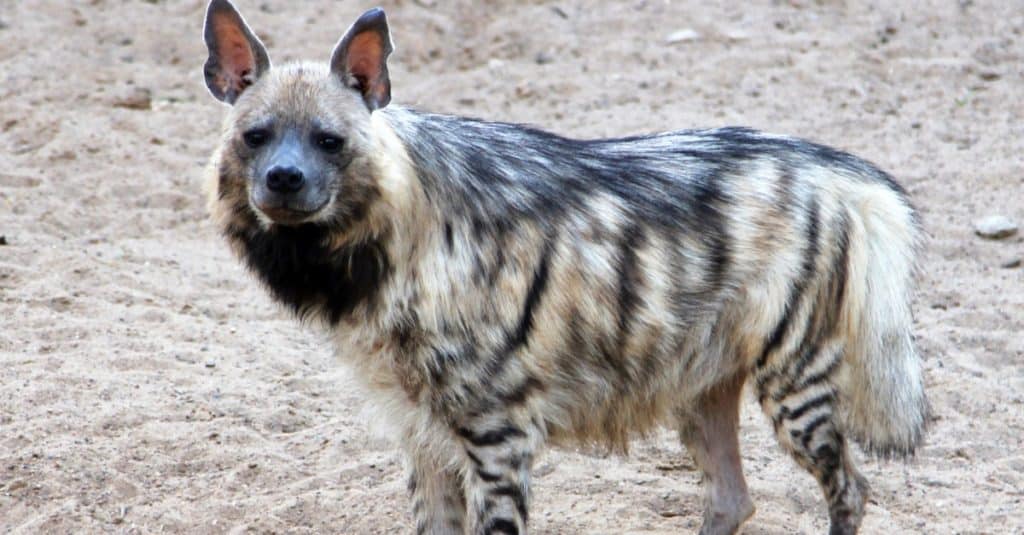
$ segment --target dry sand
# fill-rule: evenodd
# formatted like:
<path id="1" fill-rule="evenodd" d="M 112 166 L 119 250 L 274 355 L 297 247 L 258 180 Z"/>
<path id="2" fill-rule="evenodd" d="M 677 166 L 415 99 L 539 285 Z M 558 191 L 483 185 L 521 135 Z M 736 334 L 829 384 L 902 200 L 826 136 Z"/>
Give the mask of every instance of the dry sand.
<path id="1" fill-rule="evenodd" d="M 201 79 L 203 1 L 0 0 L 0 233 L 7 244 L 0 246 L 0 533 L 219 533 L 223 532 L 410 533 L 403 479 L 397 454 L 386 442 L 369 437 L 355 398 L 321 337 L 290 321 L 237 264 L 207 221 L 200 188 L 203 165 L 215 142 L 223 109 L 207 93 Z M 895 174 L 917 202 L 931 237 L 915 313 L 935 418 L 926 444 L 912 463 L 865 461 L 861 465 L 874 487 L 864 533 L 1024 533 L 1024 269 L 999 266 L 1024 254 L 1022 236 L 989 242 L 973 235 L 972 220 L 995 213 L 1024 220 L 1024 35 L 1024 10 L 1020 1 L 768 1 L 715 4 L 677 0 L 480 2 L 385 0 L 398 48 L 392 63 L 395 101 L 427 109 L 541 125 L 560 133 L 591 138 L 687 127 L 739 124 L 811 138 L 867 157 Z M 701 511 L 699 476 L 670 432 L 636 445 L 631 457 L 596 457 L 570 451 L 552 451 L 537 465 L 532 527 L 539 533 L 693 533 Z M 741 424 L 744 462 L 758 511 L 744 529 L 747 534 L 822 533 L 828 516 L 813 480 L 779 451 L 761 414 L 748 399 Z M 368 2 L 238 0 L 278 61 L 300 58 L 326 59 L 335 40 Z M 668 45 L 667 36 L 682 31 L 682 40 Z"/>

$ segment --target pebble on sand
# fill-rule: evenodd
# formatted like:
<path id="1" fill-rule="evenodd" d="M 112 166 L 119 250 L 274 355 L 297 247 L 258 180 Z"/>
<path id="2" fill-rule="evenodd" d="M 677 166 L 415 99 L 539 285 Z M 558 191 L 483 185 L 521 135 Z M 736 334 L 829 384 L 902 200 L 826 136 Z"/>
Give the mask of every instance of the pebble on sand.
<path id="1" fill-rule="evenodd" d="M 1018 225 L 1007 217 L 999 215 L 993 215 L 974 221 L 974 227 L 975 233 L 979 236 L 989 239 L 1003 239 L 1015 235 L 1018 230 Z"/>
<path id="2" fill-rule="evenodd" d="M 695 30 L 687 28 L 676 31 L 668 35 L 666 39 L 666 44 L 675 44 L 694 41 L 700 38 L 700 34 Z"/>
<path id="3" fill-rule="evenodd" d="M 150 89 L 139 87 L 132 87 L 123 91 L 113 99 L 113 105 L 117 107 L 136 110 L 149 110 L 152 106 L 152 94 Z"/>

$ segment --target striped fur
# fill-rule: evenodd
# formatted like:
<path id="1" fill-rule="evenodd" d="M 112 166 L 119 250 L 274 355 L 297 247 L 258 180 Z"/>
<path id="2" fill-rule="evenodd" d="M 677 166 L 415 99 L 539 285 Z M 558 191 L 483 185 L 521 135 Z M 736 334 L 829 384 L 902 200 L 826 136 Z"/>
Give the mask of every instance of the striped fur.
<path id="1" fill-rule="evenodd" d="M 702 533 L 733 533 L 753 512 L 740 467 L 736 431 L 739 392 L 750 382 L 784 449 L 818 480 L 828 501 L 833 533 L 855 533 L 863 512 L 868 487 L 851 462 L 845 436 L 880 455 L 909 455 L 920 442 L 928 411 L 920 365 L 912 343 L 909 302 L 920 231 L 907 195 L 888 175 L 860 158 L 806 141 L 739 128 L 683 131 L 613 140 L 573 140 L 524 126 L 429 114 L 392 105 L 374 110 L 361 83 L 324 65 L 296 64 L 270 68 L 240 94 L 227 116 L 222 143 L 210 163 L 210 209 L 229 244 L 274 297 L 305 319 L 331 332 L 340 359 L 353 369 L 378 420 L 408 455 L 416 533 L 524 533 L 527 526 L 531 464 L 545 445 L 587 445 L 625 451 L 628 441 L 660 425 L 674 425 L 707 477 L 708 501 Z M 252 201 L 265 151 L 247 147 L 242 135 L 256 124 L 271 125 L 275 136 L 314 123 L 345 138 L 342 153 L 327 156 L 305 147 L 323 177 L 324 207 L 300 221 L 274 219 Z M 361 41 L 358 22 L 342 43 Z M 214 0 L 211 14 L 231 4 Z"/>

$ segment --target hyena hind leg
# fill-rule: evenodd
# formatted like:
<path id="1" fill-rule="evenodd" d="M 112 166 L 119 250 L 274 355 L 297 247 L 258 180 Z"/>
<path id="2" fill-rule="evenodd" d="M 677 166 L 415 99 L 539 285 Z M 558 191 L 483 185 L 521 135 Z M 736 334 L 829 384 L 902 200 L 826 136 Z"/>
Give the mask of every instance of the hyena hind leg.
<path id="1" fill-rule="evenodd" d="M 759 375 L 772 376 L 774 380 L 759 377 L 758 395 L 765 413 L 772 421 L 779 444 L 804 468 L 816 478 L 828 503 L 831 535 L 851 535 L 856 534 L 863 516 L 869 490 L 867 481 L 856 469 L 849 454 L 846 440 L 837 426 L 836 399 L 831 385 L 816 376 L 786 378 L 759 370 Z"/>
<path id="2" fill-rule="evenodd" d="M 680 409 L 678 413 L 679 433 L 682 441 L 703 473 L 705 489 L 705 510 L 700 535 L 732 535 L 755 512 L 743 474 L 737 434 L 741 393 L 745 378 L 744 374 L 738 374 L 713 388 L 702 396 L 696 405 Z"/>
<path id="3" fill-rule="evenodd" d="M 409 472 L 408 487 L 412 500 L 412 510 L 415 521 L 417 535 L 464 535 L 466 510 L 463 480 L 461 474 L 450 468 L 441 467 L 420 455 L 414 453 L 409 456 Z"/>

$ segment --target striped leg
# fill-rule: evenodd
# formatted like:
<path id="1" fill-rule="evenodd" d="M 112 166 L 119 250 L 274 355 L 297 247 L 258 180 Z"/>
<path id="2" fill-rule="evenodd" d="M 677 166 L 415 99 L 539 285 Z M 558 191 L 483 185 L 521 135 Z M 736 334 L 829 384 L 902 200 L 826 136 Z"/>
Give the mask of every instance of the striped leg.
<path id="1" fill-rule="evenodd" d="M 542 431 L 532 424 L 520 425 L 505 416 L 486 415 L 474 419 L 457 428 L 458 435 L 462 438 L 466 455 L 471 464 L 466 477 L 466 496 L 471 532 L 476 535 L 494 535 L 498 534 L 517 535 L 525 534 L 528 515 L 529 485 L 529 474 L 534 453 L 543 439 Z"/>
<path id="2" fill-rule="evenodd" d="M 754 508 L 743 476 L 737 436 L 740 398 L 745 377 L 739 374 L 703 395 L 696 406 L 679 413 L 679 435 L 703 473 L 706 500 L 703 525 L 700 531 L 700 535 L 731 535 L 753 514 Z"/>
<path id="3" fill-rule="evenodd" d="M 841 348 L 816 346 L 809 348 L 785 366 L 786 372 L 757 370 L 758 395 L 763 409 L 773 423 L 779 443 L 796 461 L 817 479 L 828 502 L 832 535 L 855 534 L 863 516 L 868 490 L 867 481 L 855 468 L 848 452 L 846 440 L 837 426 L 836 397 L 835 391 L 829 380 L 838 368 L 842 353 Z"/>
<path id="4" fill-rule="evenodd" d="M 466 510 L 462 478 L 456 471 L 439 467 L 434 463 L 417 455 L 411 455 L 409 461 L 410 466 L 408 486 L 412 499 L 413 514 L 415 519 L 417 535 L 463 535 Z"/>

